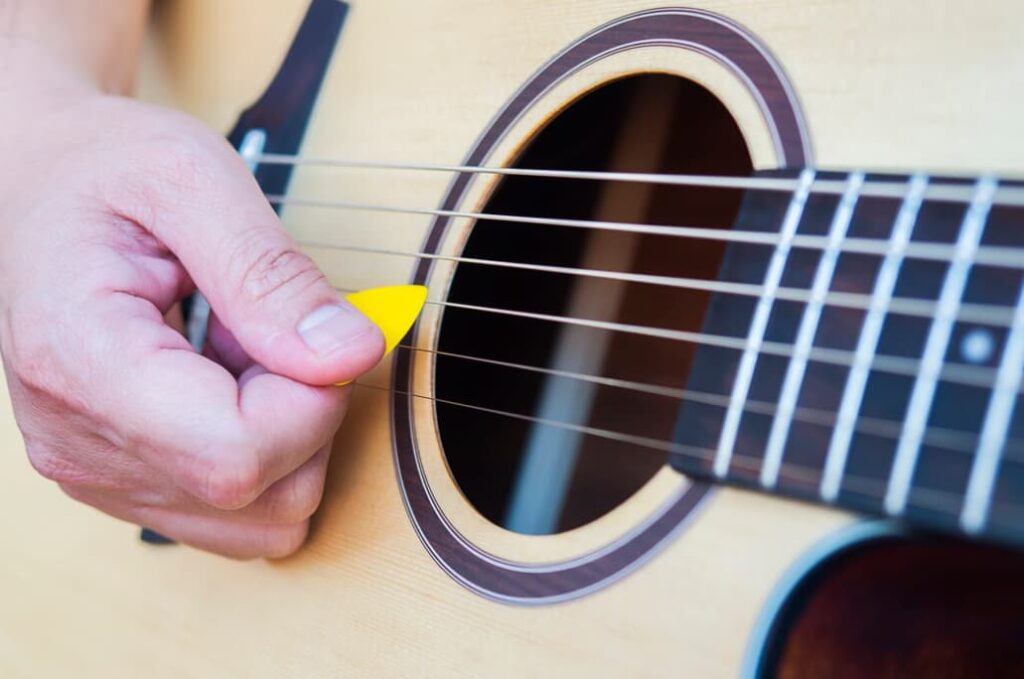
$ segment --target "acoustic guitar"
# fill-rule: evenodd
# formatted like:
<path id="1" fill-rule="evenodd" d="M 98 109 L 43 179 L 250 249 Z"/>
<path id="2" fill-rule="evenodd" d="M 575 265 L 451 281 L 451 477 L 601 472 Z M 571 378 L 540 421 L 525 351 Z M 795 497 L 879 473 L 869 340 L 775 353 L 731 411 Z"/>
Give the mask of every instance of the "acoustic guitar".
<path id="1" fill-rule="evenodd" d="M 426 310 L 392 355 L 356 384 L 309 544 L 287 561 L 234 562 L 170 544 L 72 502 L 30 470 L 8 405 L 3 407 L 0 508 L 0 676 L 283 677 L 388 676 L 981 677 L 1024 675 L 1024 182 L 1024 8 L 1014 2 L 710 1 L 672 7 L 644 0 L 476 2 L 469 0 L 176 1 L 159 5 L 140 96 L 183 108 L 228 133 L 297 241 L 343 292 L 411 282 L 429 287 Z"/>

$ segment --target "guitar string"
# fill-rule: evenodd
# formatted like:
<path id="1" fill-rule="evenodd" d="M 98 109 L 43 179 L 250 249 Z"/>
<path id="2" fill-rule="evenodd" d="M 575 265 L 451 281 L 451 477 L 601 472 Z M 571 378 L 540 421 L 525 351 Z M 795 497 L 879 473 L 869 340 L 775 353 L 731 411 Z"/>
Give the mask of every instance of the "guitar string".
<path id="1" fill-rule="evenodd" d="M 296 242 L 303 247 L 367 254 L 425 259 L 465 264 L 604 279 L 612 281 L 655 285 L 693 291 L 712 292 L 760 298 L 764 293 L 763 285 L 690 278 L 528 263 L 385 249 L 301 239 Z M 1013 323 L 1014 307 L 989 304 L 962 303 L 957 310 L 957 320 L 1008 328 Z M 893 297 L 889 306 L 889 313 L 927 318 L 933 317 L 937 309 L 936 302 L 921 299 Z M 825 304 L 864 311 L 871 306 L 872 296 L 868 294 L 831 291 L 825 297 Z M 787 301 L 806 302 L 810 300 L 809 290 L 801 288 L 779 287 L 774 297 Z"/>
<path id="2" fill-rule="evenodd" d="M 393 388 L 357 382 L 355 386 L 394 395 L 404 395 L 430 402 L 468 409 L 493 415 L 572 431 L 595 437 L 673 454 L 699 462 L 709 462 L 713 460 L 714 450 L 583 425 L 578 425 L 495 409 Z M 963 498 L 953 492 L 934 488 L 914 487 L 911 501 L 908 505 L 913 509 L 934 509 L 958 516 Z M 849 473 L 843 476 L 844 489 L 862 493 L 871 499 L 882 501 L 887 483 L 881 481 Z M 780 468 L 779 477 L 815 486 L 820 482 L 820 471 L 807 465 L 800 465 L 784 461 Z M 732 457 L 732 464 L 753 473 L 758 473 L 762 460 L 751 456 L 737 454 Z"/>
<path id="3" fill-rule="evenodd" d="M 649 437 L 640 436 L 584 425 L 579 425 L 555 420 L 551 420 L 453 400 L 440 398 L 414 392 L 357 382 L 355 386 L 393 394 L 405 395 L 434 403 L 454 406 L 503 417 L 572 431 L 605 439 L 686 457 L 698 462 L 709 461 L 712 450 Z M 746 455 L 736 455 L 737 466 L 744 467 L 753 472 L 757 471 L 760 460 Z M 801 471 L 806 475 L 813 473 L 813 469 L 789 463 L 787 472 Z M 854 481 L 861 479 L 868 484 L 874 484 L 878 490 L 884 487 L 880 481 L 853 476 Z"/>
<path id="4" fill-rule="evenodd" d="M 428 299 L 425 304 L 432 306 L 516 317 L 547 322 L 620 332 L 684 343 L 705 345 L 741 351 L 745 345 L 743 338 L 690 331 L 538 313 L 503 308 L 480 306 L 449 301 L 442 302 Z M 995 377 L 995 369 L 985 367 L 946 363 L 938 379 L 942 381 L 985 388 L 991 385 Z M 873 370 L 897 375 L 916 376 L 922 363 L 919 359 L 901 356 L 879 354 L 875 356 L 872 365 Z M 853 366 L 853 353 L 847 350 L 818 347 L 812 347 L 806 354 L 808 359 L 818 362 L 847 367 Z M 763 342 L 758 353 L 790 358 L 794 355 L 792 351 L 793 345 L 785 342 Z M 355 289 L 334 286 L 341 293 L 352 293 Z"/>
<path id="5" fill-rule="evenodd" d="M 760 245 L 775 246 L 779 244 L 780 234 L 769 232 L 672 225 L 654 225 L 645 223 L 529 216 L 431 208 L 416 208 L 357 202 L 313 199 L 267 194 L 266 198 L 273 205 L 432 216 L 458 219 L 462 218 L 502 223 L 524 224 L 647 234 Z M 974 252 L 973 263 L 1021 270 L 1024 266 L 1024 247 L 1001 245 L 981 245 Z M 915 241 L 906 245 L 903 251 L 904 258 L 948 262 L 954 257 L 956 250 L 954 244 Z M 853 237 L 844 239 L 843 252 L 884 256 L 891 250 L 888 240 Z M 791 246 L 798 249 L 825 250 L 828 246 L 827 236 L 796 234 L 790 241 Z"/>
<path id="6" fill-rule="evenodd" d="M 729 396 L 690 389 L 684 389 L 617 378 L 560 370 L 405 344 L 399 344 L 395 347 L 420 353 L 461 360 L 513 370 L 547 375 L 559 378 L 571 379 L 631 391 L 680 400 L 685 400 L 724 408 L 729 405 Z M 926 431 L 923 444 L 956 452 L 972 454 L 976 453 L 977 435 L 950 429 L 932 426 Z M 901 427 L 900 421 L 865 416 L 857 421 L 854 426 L 855 431 L 894 440 L 899 438 Z M 828 427 L 836 423 L 836 414 L 826 410 L 797 406 L 794 411 L 793 418 L 800 421 Z M 1024 441 L 1010 438 L 1007 442 L 1003 459 L 1024 465 Z M 771 402 L 748 399 L 742 407 L 744 411 L 771 416 L 777 414 L 777 405 Z"/>
<path id="7" fill-rule="evenodd" d="M 297 155 L 265 153 L 246 156 L 247 160 L 260 164 L 296 166 L 300 165 L 355 169 L 448 173 L 627 182 L 728 189 L 791 192 L 797 188 L 797 178 L 661 173 L 491 167 L 455 164 L 405 163 L 319 158 Z M 930 183 L 924 199 L 968 204 L 971 200 L 973 186 L 966 184 Z M 874 180 L 867 181 L 860 192 L 862 196 L 901 199 L 905 194 L 906 182 L 897 180 Z M 992 206 L 1024 207 L 1024 187 L 1001 185 Z M 846 187 L 846 179 L 816 179 L 810 194 L 841 195 Z M 944 177 L 930 177 L 941 182 Z"/>
<path id="8" fill-rule="evenodd" d="M 698 185 L 705 186 L 712 185 L 727 186 L 722 180 L 738 179 L 742 184 L 730 181 L 729 188 L 756 188 L 772 190 L 788 190 L 796 186 L 792 180 L 788 182 L 788 186 L 773 180 L 764 183 L 763 178 L 753 178 L 753 183 L 746 178 L 731 178 L 671 175 L 654 176 L 625 173 L 577 173 L 554 171 L 502 171 L 497 168 L 471 168 L 463 166 L 442 167 L 410 166 L 397 167 L 393 166 L 388 169 L 423 169 L 455 171 L 471 171 L 485 173 L 530 176 L 601 179 L 623 181 L 644 181 L 662 183 Z M 976 305 L 987 307 L 979 315 L 979 310 L 964 305 L 961 315 L 975 322 L 1006 325 L 1006 321 L 997 317 L 1001 309 L 992 305 Z M 521 223 L 539 218 L 506 215 L 489 215 L 485 213 L 472 213 L 461 211 L 428 211 L 435 216 L 464 217 L 482 219 L 517 221 Z M 948 259 L 948 253 L 944 251 L 941 245 L 937 248 L 932 244 L 920 244 L 915 243 L 907 247 L 906 257 Z M 587 220 L 559 220 L 555 223 L 545 219 L 543 223 L 551 225 L 573 226 L 586 224 L 586 228 L 593 228 L 598 224 L 610 227 L 614 225 L 633 230 L 646 227 L 650 229 L 651 225 L 628 224 Z M 969 199 L 969 193 L 964 193 L 960 187 L 952 187 L 945 185 L 938 185 L 938 190 L 929 191 L 927 198 L 936 199 L 938 193 L 947 200 Z M 880 183 L 876 185 L 866 186 L 861 195 L 872 195 L 898 197 L 903 196 L 900 187 Z M 349 203 L 317 201 L 318 205 L 342 208 L 395 210 L 389 206 L 377 206 Z M 996 254 L 996 249 L 986 245 L 976 259 L 981 263 L 1011 265 L 1014 263 L 995 257 L 987 263 L 988 255 Z M 614 272 L 599 272 L 591 270 L 581 270 L 569 271 L 548 267 L 543 270 L 561 273 L 571 273 L 575 275 L 591 275 L 597 277 L 609 276 L 614 278 Z M 854 251 L 867 250 L 881 254 L 888 251 L 871 242 L 854 242 L 846 249 Z M 675 230 L 675 235 L 680 235 L 680 230 L 687 230 L 692 237 L 712 236 L 699 227 L 668 227 L 657 231 Z M 845 188 L 845 182 L 836 182 L 836 188 L 824 185 L 816 186 L 812 193 L 839 193 Z M 925 303 L 906 307 L 910 315 L 930 315 L 927 306 L 935 306 Z M 311 201 L 268 196 L 268 199 L 279 204 L 300 204 L 311 205 Z M 848 296 L 845 301 L 853 308 L 866 308 L 863 300 Z M 670 283 L 668 277 L 647 277 L 643 282 L 662 284 Z M 795 245 L 804 245 L 823 249 L 827 244 L 815 243 L 813 238 Z M 738 236 L 747 242 L 758 239 L 759 234 L 755 232 Z M 413 257 L 425 257 L 426 253 L 409 253 L 381 252 L 380 254 L 396 254 Z M 1024 205 L 1024 199 L 1019 202 L 1009 202 L 997 199 L 993 205 L 1016 204 Z M 496 266 L 504 263 L 480 260 L 473 263 Z M 333 244 L 319 243 L 307 243 L 306 245 L 325 247 L 339 247 Z M 755 290 L 741 288 L 739 294 L 758 295 Z M 780 293 L 779 297 L 785 298 L 788 294 L 799 295 L 798 291 Z M 470 258 L 454 258 L 434 257 L 464 262 Z M 1000 245 L 1000 251 L 1020 249 Z M 342 162 L 341 164 L 351 166 L 360 166 L 356 164 Z M 902 300 L 894 300 L 897 305 L 906 303 Z M 426 211 L 416 209 L 415 213 L 421 214 Z M 686 287 L 682 285 L 677 282 L 677 287 Z M 912 303 L 918 300 L 905 300 Z M 264 162 L 271 159 L 263 157 Z M 469 404 L 457 404 L 465 406 Z"/>

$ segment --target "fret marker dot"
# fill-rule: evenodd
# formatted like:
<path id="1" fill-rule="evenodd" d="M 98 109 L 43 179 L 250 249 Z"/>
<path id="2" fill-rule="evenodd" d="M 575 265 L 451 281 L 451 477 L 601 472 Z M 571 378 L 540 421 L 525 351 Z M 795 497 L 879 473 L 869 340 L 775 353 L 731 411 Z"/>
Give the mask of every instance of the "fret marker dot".
<path id="1" fill-rule="evenodd" d="M 991 357 L 994 350 L 994 343 L 993 338 L 990 332 L 984 329 L 976 328 L 965 334 L 962 339 L 960 348 L 962 356 L 966 361 L 975 364 L 982 364 L 987 362 Z"/>

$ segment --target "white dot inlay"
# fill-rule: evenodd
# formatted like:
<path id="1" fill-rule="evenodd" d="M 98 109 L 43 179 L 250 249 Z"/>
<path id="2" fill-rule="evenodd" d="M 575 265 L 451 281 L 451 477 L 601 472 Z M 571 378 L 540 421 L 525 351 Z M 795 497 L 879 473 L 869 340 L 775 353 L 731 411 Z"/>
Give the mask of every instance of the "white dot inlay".
<path id="1" fill-rule="evenodd" d="M 991 333 L 987 329 L 975 328 L 964 335 L 961 341 L 960 350 L 962 356 L 966 361 L 976 364 L 982 364 L 987 362 L 992 356 L 994 349 L 994 340 Z"/>

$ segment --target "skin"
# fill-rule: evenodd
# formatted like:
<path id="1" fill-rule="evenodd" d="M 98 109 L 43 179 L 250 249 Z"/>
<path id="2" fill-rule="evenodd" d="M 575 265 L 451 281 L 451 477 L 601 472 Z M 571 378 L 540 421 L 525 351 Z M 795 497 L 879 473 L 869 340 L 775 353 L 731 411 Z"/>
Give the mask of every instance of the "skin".
<path id="1" fill-rule="evenodd" d="M 205 550 L 237 558 L 283 557 L 300 548 L 321 498 L 333 435 L 342 421 L 351 389 L 330 386 L 357 377 L 378 362 L 384 347 L 380 331 L 343 300 L 285 232 L 243 162 L 219 135 L 180 113 L 128 99 L 148 7 L 142 0 L 0 0 L 0 200 L 0 350 L 15 412 L 32 466 L 74 498 L 109 514 Z M 205 351 L 194 353 L 173 320 L 178 302 L 198 287 L 210 301 L 214 314 Z"/>

